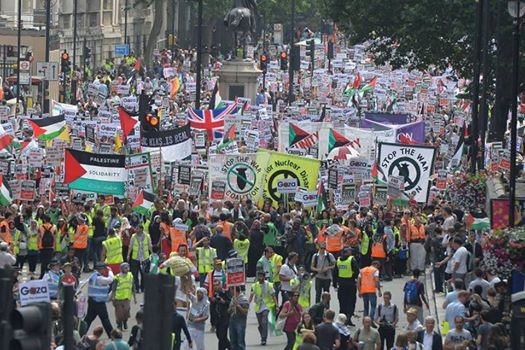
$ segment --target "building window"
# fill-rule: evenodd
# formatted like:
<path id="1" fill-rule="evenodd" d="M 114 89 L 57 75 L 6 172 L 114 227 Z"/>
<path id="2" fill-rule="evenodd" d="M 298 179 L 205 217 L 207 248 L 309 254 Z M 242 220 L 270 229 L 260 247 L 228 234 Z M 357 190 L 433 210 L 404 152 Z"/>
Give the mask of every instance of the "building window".
<path id="1" fill-rule="evenodd" d="M 80 28 L 84 28 L 85 24 L 84 19 L 84 14 L 77 14 L 77 27 Z"/>
<path id="2" fill-rule="evenodd" d="M 95 27 L 99 26 L 98 17 L 98 13 L 91 13 L 88 15 L 89 21 L 89 27 Z"/>
<path id="3" fill-rule="evenodd" d="M 63 14 L 65 15 L 61 15 L 62 19 L 62 25 L 63 29 L 69 29 L 71 26 L 71 15 L 67 15 Z"/>
<path id="4" fill-rule="evenodd" d="M 85 12 L 96 12 L 100 11 L 100 1 L 102 0 L 91 0 L 87 1 L 87 11 Z"/>
<path id="5" fill-rule="evenodd" d="M 33 5 L 33 0 L 23 0 L 22 5 L 22 13 L 25 15 L 29 15 L 32 13 Z"/>
<path id="6" fill-rule="evenodd" d="M 106 26 L 111 26 L 112 24 L 112 12 L 110 11 L 105 11 L 103 14 L 103 24 Z"/>
<path id="7" fill-rule="evenodd" d="M 103 0 L 103 10 L 112 10 L 113 8 L 113 0 Z"/>

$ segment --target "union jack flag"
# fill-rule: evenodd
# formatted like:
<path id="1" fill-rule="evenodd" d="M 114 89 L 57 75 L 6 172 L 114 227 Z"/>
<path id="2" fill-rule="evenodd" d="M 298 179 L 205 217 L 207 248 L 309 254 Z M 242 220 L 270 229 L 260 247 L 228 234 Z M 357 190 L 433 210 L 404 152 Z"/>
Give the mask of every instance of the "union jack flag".
<path id="1" fill-rule="evenodd" d="M 192 128 L 206 130 L 207 132 L 208 140 L 212 141 L 215 139 L 222 139 L 225 131 L 224 128 L 224 120 L 225 116 L 234 113 L 238 103 L 234 103 L 224 108 L 209 110 L 205 110 L 189 109 L 188 114 L 188 120 Z"/>

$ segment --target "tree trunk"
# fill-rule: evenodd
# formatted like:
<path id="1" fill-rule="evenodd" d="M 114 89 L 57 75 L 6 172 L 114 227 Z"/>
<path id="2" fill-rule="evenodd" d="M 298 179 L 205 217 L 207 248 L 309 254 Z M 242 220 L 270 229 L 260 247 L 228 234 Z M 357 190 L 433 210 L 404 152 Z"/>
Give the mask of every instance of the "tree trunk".
<path id="1" fill-rule="evenodd" d="M 153 6 L 154 16 L 154 20 L 148 40 L 145 52 L 144 53 L 144 59 L 147 65 L 151 64 L 153 56 L 153 51 L 156 45 L 163 23 L 164 13 L 163 14 L 164 8 L 164 0 L 154 0 Z"/>

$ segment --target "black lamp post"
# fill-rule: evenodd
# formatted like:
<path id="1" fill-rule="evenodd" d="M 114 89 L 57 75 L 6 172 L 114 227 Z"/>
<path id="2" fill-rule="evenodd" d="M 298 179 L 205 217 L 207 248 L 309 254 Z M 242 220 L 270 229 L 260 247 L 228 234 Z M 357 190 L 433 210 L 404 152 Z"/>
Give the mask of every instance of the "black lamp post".
<path id="1" fill-rule="evenodd" d="M 515 211 L 516 189 L 516 155 L 517 133 L 517 121 L 519 85 L 519 49 L 521 17 L 525 14 L 525 4 L 523 4 L 519 1 L 508 1 L 508 12 L 514 19 L 514 26 L 513 37 L 514 41 L 513 46 L 513 72 L 512 89 L 511 122 L 511 138 L 510 161 L 511 165 L 510 174 L 509 209 L 509 227 L 513 227 L 515 222 Z"/>
<path id="2" fill-rule="evenodd" d="M 196 91 L 195 106 L 198 110 L 200 108 L 201 90 L 200 92 L 201 86 L 201 82 L 202 60 L 202 36 L 203 14 L 203 0 L 198 0 L 198 20 L 197 47 L 196 70 Z"/>

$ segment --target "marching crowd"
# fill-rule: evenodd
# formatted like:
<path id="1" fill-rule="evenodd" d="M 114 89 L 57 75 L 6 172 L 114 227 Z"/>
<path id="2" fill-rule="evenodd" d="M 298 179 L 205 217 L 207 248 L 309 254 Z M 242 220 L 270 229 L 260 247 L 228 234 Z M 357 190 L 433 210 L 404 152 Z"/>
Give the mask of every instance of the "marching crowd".
<path id="1" fill-rule="evenodd" d="M 87 284 L 88 305 L 86 314 L 78 329 L 83 336 L 98 316 L 107 334 L 118 339 L 128 328 L 131 302 L 136 302 L 136 294 L 144 292 L 143 277 L 145 273 L 170 273 L 165 261 L 175 254 L 186 257 L 194 264 L 193 275 L 198 288 L 187 291 L 177 290 L 176 307 L 189 310 L 174 318 L 174 348 L 180 348 L 183 329 L 189 344 L 198 349 L 204 349 L 205 322 L 209 321 L 219 340 L 219 349 L 244 349 L 247 313 L 251 302 L 258 321 L 261 345 L 265 345 L 270 332 L 287 334 L 286 349 L 312 349 L 313 343 L 321 349 L 349 349 L 360 344 L 362 349 L 403 348 L 409 345 L 425 349 L 471 349 L 505 348 L 508 338 L 502 323 L 509 312 L 506 282 L 479 267 L 483 259 L 481 239 L 467 230 L 461 220 L 463 213 L 452 210 L 445 202 L 432 206 L 400 210 L 388 207 L 359 208 L 353 206 L 346 210 L 330 209 L 317 213 L 297 207 L 285 213 L 266 204 L 260 211 L 249 199 L 238 204 L 216 201 L 211 204 L 183 194 L 170 203 L 158 200 L 146 216 L 133 212 L 126 202 L 107 205 L 102 196 L 81 206 L 56 200 L 36 207 L 26 205 L 3 207 L 0 224 L 1 253 L 0 266 L 12 265 L 21 270 L 27 263 L 31 278 L 48 280 L 50 295 L 57 303 L 61 302 L 63 286 L 72 284 L 77 290 Z M 432 262 L 436 292 L 447 292 L 445 304 L 446 337 L 441 338 L 434 316 L 423 317 L 423 310 L 430 306 L 419 275 L 430 271 L 427 264 Z M 226 286 L 224 261 L 232 256 L 244 259 L 247 277 L 256 277 L 250 291 Z M 384 282 L 407 275 L 413 276 L 405 284 L 403 305 L 394 305 L 391 301 L 393 291 L 387 291 Z M 357 298 L 362 298 L 364 305 L 362 323 L 351 333 Z M 139 312 L 129 345 L 140 343 L 140 321 L 142 316 Z M 95 328 L 92 334 L 79 339 L 80 345 L 101 338 L 101 329 Z M 109 319 L 107 307 L 110 300 L 113 305 L 117 327 L 115 331 Z M 337 288 L 338 304 L 330 300 L 330 288 Z M 396 327 L 401 317 L 407 317 L 407 329 Z M 55 334 L 56 343 L 60 344 L 61 331 L 58 325 Z M 81 272 L 89 273 L 88 280 L 82 281 Z"/>
<path id="2" fill-rule="evenodd" d="M 63 342 L 63 324 L 60 312 L 65 286 L 74 286 L 78 300 L 75 337 L 76 348 L 114 350 L 139 349 L 142 343 L 143 310 L 131 316 L 131 305 L 145 289 L 144 274 L 175 274 L 176 291 L 172 319 L 173 349 L 188 348 L 203 350 L 206 325 L 216 334 L 219 349 L 244 350 L 248 313 L 255 312 L 262 347 L 271 335 L 286 335 L 285 350 L 406 349 L 442 350 L 510 348 L 506 325 L 510 311 L 507 282 L 483 267 L 484 233 L 467 229 L 465 213 L 439 197 L 432 204 L 401 207 L 375 205 L 370 208 L 353 203 L 343 210 L 331 200 L 326 208 L 307 209 L 297 203 L 290 207 L 282 203 L 276 208 L 270 199 L 260 206 L 248 199 L 237 202 L 196 197 L 184 192 L 177 195 L 158 198 L 147 213 L 137 213 L 128 200 L 99 195 L 95 200 L 41 199 L 34 204 L 15 204 L 0 207 L 0 267 L 15 266 L 14 301 L 18 298 L 19 277 L 27 264 L 28 278 L 46 280 L 53 307 L 53 346 L 60 350 Z M 78 89 L 79 114 L 94 115 L 99 107 L 87 93 L 90 80 L 110 87 L 112 80 L 131 85 L 133 94 L 150 93 L 169 95 L 172 88 L 162 76 L 163 65 L 176 65 L 180 71 L 190 71 L 195 62 L 195 53 L 182 50 L 172 56 L 170 50 L 162 50 L 151 70 L 146 70 L 132 55 L 116 64 L 110 60 Z M 226 282 L 225 262 L 234 257 L 244 259 L 246 277 L 255 279 L 249 286 L 229 287 Z M 441 325 L 430 310 L 428 292 L 446 293 L 444 305 L 445 319 Z M 183 90 L 172 96 L 168 109 L 172 116 L 191 106 L 191 93 Z M 174 271 L 169 262 L 175 257 L 182 257 L 192 266 L 190 286 Z M 268 94 L 262 88 L 257 100 L 262 103 L 276 103 L 280 94 Z M 113 90 L 104 102 L 110 107 L 119 105 L 121 97 Z M 435 291 L 426 291 L 422 275 L 433 274 Z M 389 281 L 406 278 L 403 290 L 389 290 Z M 403 305 L 392 303 L 392 295 L 403 293 Z M 356 305 L 358 298 L 364 302 L 363 315 L 357 315 Z M 204 100 L 211 99 L 211 91 L 204 87 Z M 194 80 L 190 73 L 183 75 L 186 84 Z M 82 294 L 87 296 L 87 308 L 81 307 Z M 98 317 L 103 327 L 90 327 Z M 113 310 L 116 325 L 111 323 L 109 315 Z M 332 300 L 330 292 L 336 290 L 337 302 Z M 406 326 L 400 327 L 401 320 L 406 320 Z M 104 341 L 104 331 L 111 340 Z M 128 342 L 122 337 L 128 331 Z"/>

